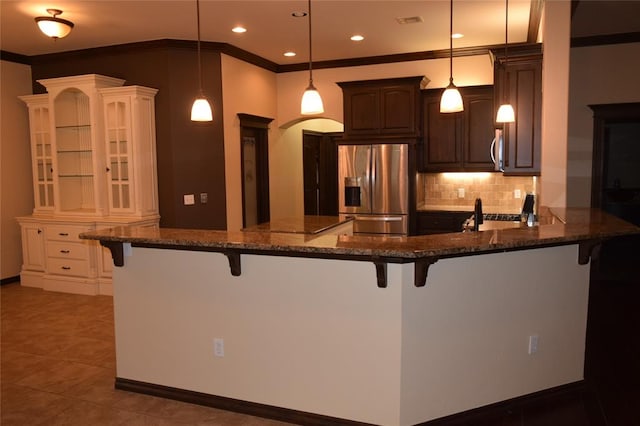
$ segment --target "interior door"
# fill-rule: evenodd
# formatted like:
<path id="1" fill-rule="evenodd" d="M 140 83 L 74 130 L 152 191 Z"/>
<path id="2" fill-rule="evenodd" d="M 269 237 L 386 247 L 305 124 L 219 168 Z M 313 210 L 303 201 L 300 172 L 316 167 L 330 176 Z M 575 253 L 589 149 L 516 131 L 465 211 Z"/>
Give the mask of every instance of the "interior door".
<path id="1" fill-rule="evenodd" d="M 303 130 L 303 166 L 304 188 L 304 205 L 305 215 L 323 215 L 334 216 L 338 214 L 338 163 L 337 140 L 342 133 L 323 133 Z"/>

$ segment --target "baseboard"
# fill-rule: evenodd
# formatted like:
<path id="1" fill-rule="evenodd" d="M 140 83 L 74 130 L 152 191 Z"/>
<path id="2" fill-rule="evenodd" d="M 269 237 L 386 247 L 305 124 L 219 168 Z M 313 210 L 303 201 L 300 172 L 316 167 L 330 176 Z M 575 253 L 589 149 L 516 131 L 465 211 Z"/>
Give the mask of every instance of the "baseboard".
<path id="1" fill-rule="evenodd" d="M 369 424 L 289 409 L 246 401 L 175 388 L 127 379 L 117 377 L 115 381 L 115 388 L 117 389 L 150 395 L 235 412 L 275 420 L 308 426 L 373 426 Z"/>
<path id="2" fill-rule="evenodd" d="M 16 276 L 0 279 L 0 286 L 17 282 L 20 282 L 20 276 L 18 275 Z"/>
<path id="3" fill-rule="evenodd" d="M 564 399 L 581 395 L 589 392 L 589 388 L 584 380 L 571 383 L 514 398 L 455 414 L 422 423 L 415 426 L 465 426 L 479 424 L 485 425 L 492 424 L 490 420 L 504 418 L 505 413 L 517 412 L 528 408 L 542 406 L 550 406 L 555 403 Z"/>
<path id="4" fill-rule="evenodd" d="M 174 400 L 275 420 L 308 426 L 316 426 L 367 425 L 369 424 L 273 406 L 218 396 L 159 385 L 121 378 L 116 378 L 115 383 L 116 389 L 156 396 Z M 499 418 L 504 413 L 521 410 L 530 407 L 553 404 L 566 398 L 584 394 L 590 392 L 584 380 L 548 389 L 433 420 L 415 426 L 465 426 L 477 424 L 487 424 L 486 419 Z"/>

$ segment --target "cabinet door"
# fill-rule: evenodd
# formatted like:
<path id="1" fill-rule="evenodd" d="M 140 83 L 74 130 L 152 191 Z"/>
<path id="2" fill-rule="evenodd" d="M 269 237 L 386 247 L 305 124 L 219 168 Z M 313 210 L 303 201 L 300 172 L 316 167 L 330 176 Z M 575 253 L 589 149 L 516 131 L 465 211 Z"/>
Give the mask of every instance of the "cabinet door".
<path id="1" fill-rule="evenodd" d="M 494 137 L 493 114 L 494 109 L 493 86 L 478 86 L 476 87 L 466 87 L 462 89 L 462 93 L 464 105 L 464 134 L 462 143 L 463 155 L 463 167 L 465 171 L 494 171 L 494 165 L 492 161 L 490 152 L 492 141 Z"/>
<path id="2" fill-rule="evenodd" d="M 463 122 L 461 113 L 440 113 L 440 99 L 443 89 L 432 89 L 424 91 L 423 98 L 423 138 L 420 170 L 424 172 L 461 171 L 462 165 L 460 142 Z"/>
<path id="3" fill-rule="evenodd" d="M 23 270 L 36 271 L 44 271 L 45 267 L 45 241 L 43 228 L 41 224 L 33 223 L 23 223 L 21 226 L 23 258 Z"/>
<path id="4" fill-rule="evenodd" d="M 541 57 L 521 59 L 510 57 L 508 65 L 497 65 L 496 82 L 502 86 L 496 92 L 497 100 L 502 99 L 503 90 L 507 90 L 507 97 L 515 110 L 516 119 L 515 123 L 509 123 L 504 125 L 505 155 L 505 174 L 518 175 L 540 175 L 541 150 L 542 74 L 542 61 Z"/>
<path id="5" fill-rule="evenodd" d="M 344 102 L 345 132 L 349 134 L 372 134 L 379 133 L 380 123 L 380 93 L 378 88 L 362 87 L 355 87 L 344 90 Z"/>
<path id="6" fill-rule="evenodd" d="M 130 180 L 132 176 L 131 147 L 131 121 L 130 100 L 127 96 L 106 101 L 104 106 L 105 116 L 106 147 L 107 161 L 107 174 L 109 209 L 111 213 L 130 213 L 133 209 L 132 184 Z"/>
<path id="7" fill-rule="evenodd" d="M 380 132 L 384 134 L 415 134 L 417 131 L 417 120 L 415 112 L 416 108 L 416 99 L 418 95 L 416 87 L 404 85 L 385 87 L 380 89 L 381 109 L 380 115 L 382 119 L 380 127 Z"/>
<path id="8" fill-rule="evenodd" d="M 51 130 L 49 102 L 48 95 L 26 95 L 19 98 L 27 103 L 29 114 L 31 149 L 33 181 L 34 189 L 34 212 L 53 211 L 54 205 L 53 152 L 51 137 Z"/>

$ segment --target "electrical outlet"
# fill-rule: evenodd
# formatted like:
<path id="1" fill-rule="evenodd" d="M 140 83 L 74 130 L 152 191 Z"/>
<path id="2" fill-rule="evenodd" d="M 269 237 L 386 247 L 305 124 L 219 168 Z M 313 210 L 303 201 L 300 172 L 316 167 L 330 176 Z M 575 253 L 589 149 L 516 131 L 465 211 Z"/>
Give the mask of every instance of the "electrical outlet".
<path id="1" fill-rule="evenodd" d="M 184 201 L 184 205 L 194 205 L 195 203 L 195 199 L 194 194 L 185 194 L 183 197 Z"/>
<path id="2" fill-rule="evenodd" d="M 214 355 L 217 357 L 224 357 L 224 340 L 221 338 L 214 338 Z"/>
<path id="3" fill-rule="evenodd" d="M 464 198 L 465 196 L 465 189 L 463 188 L 458 188 L 457 192 L 458 198 Z"/>
<path id="4" fill-rule="evenodd" d="M 208 201 L 208 193 L 200 193 L 200 203 L 202 204 L 206 204 Z"/>
<path id="5" fill-rule="evenodd" d="M 519 189 L 515 189 L 514 192 L 514 198 L 516 199 L 520 199 L 521 197 L 521 190 Z"/>
<path id="6" fill-rule="evenodd" d="M 539 336 L 537 335 L 530 335 L 529 337 L 528 354 L 532 355 L 538 352 Z"/>

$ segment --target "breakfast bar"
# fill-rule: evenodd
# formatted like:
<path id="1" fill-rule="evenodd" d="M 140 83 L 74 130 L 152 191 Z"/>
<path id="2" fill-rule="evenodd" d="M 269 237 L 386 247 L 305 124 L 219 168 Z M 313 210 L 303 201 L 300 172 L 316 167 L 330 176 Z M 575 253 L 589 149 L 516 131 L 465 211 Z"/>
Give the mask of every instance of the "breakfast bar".
<path id="1" fill-rule="evenodd" d="M 114 262 L 114 306 L 116 335 L 117 387 L 307 424 L 362 424 L 411 425 L 517 397 L 582 381 L 589 280 L 589 261 L 596 257 L 600 242 L 618 236 L 640 233 L 639 228 L 594 209 L 543 209 L 540 225 L 411 237 L 381 237 L 254 230 L 239 232 L 122 227 L 81 234 L 82 239 L 98 240 L 112 251 Z"/>

